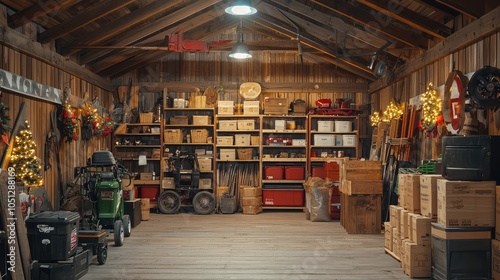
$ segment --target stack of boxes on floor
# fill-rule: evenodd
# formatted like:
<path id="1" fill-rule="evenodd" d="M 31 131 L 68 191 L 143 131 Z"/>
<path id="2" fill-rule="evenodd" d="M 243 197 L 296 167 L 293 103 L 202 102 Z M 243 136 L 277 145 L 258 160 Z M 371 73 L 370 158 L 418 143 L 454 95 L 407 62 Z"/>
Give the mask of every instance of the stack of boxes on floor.
<path id="1" fill-rule="evenodd" d="M 262 187 L 240 187 L 240 198 L 243 214 L 247 214 L 252 215 L 258 214 L 262 212 Z"/>
<path id="2" fill-rule="evenodd" d="M 355 160 L 351 161 L 346 158 L 340 165 L 340 183 L 341 217 L 341 224 L 349 234 L 355 234 L 361 233 L 372 234 L 379 234 L 381 231 L 381 211 L 382 179 L 382 170 L 380 161 L 361 161 Z"/>
<path id="3" fill-rule="evenodd" d="M 312 166 L 312 177 L 318 177 L 322 179 L 328 179 L 332 181 L 332 191 L 329 204 L 330 206 L 329 211 L 331 219 L 340 219 L 340 210 L 341 206 L 340 202 L 339 181 L 339 170 L 340 168 L 339 163 L 341 159 L 337 160 L 332 160 L 324 162 L 322 166 Z"/>

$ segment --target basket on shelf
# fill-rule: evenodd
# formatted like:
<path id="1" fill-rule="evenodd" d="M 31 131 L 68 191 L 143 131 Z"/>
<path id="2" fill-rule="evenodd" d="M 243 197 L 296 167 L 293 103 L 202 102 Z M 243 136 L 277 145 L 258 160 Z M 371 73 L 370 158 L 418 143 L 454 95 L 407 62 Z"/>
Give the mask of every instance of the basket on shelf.
<path id="1" fill-rule="evenodd" d="M 153 123 L 153 113 L 140 113 L 139 115 L 139 119 L 140 123 Z"/>
<path id="2" fill-rule="evenodd" d="M 258 146 L 260 142 L 260 139 L 262 139 L 258 136 L 251 136 L 251 145 L 254 146 Z"/>
<path id="3" fill-rule="evenodd" d="M 174 116 L 169 118 L 171 126 L 172 125 L 188 125 L 188 116 Z"/>
<path id="4" fill-rule="evenodd" d="M 191 129 L 190 133 L 191 135 L 191 142 L 194 143 L 207 143 L 208 131 L 207 129 Z"/>
<path id="5" fill-rule="evenodd" d="M 165 130 L 165 143 L 182 143 L 183 141 L 183 135 L 182 130 L 178 129 L 168 129 L 170 130 Z"/>
<path id="6" fill-rule="evenodd" d="M 237 148 L 238 159 L 241 160 L 248 160 L 252 159 L 252 149 L 250 148 L 239 148 L 238 150 Z"/>

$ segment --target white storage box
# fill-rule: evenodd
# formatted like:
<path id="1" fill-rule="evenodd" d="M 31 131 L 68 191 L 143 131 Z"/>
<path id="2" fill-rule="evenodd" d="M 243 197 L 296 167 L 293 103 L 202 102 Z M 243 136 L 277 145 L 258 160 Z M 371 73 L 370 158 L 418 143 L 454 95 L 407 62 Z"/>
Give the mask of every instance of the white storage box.
<path id="1" fill-rule="evenodd" d="M 237 120 L 237 129 L 240 130 L 255 130 L 255 120 L 251 119 L 247 119 L 249 120 Z"/>
<path id="2" fill-rule="evenodd" d="M 249 134 L 238 134 L 236 135 L 235 136 L 235 145 L 238 146 L 246 146 L 250 145 L 250 141 L 251 135 Z"/>
<path id="3" fill-rule="evenodd" d="M 314 137 L 314 146 L 335 146 L 335 135 L 333 134 L 315 134 Z"/>
<path id="4" fill-rule="evenodd" d="M 193 125 L 207 125 L 211 123 L 211 118 L 208 116 L 193 116 Z"/>
<path id="5" fill-rule="evenodd" d="M 334 130 L 334 121 L 320 120 L 317 122 L 318 128 L 318 132 L 333 132 Z"/>
<path id="6" fill-rule="evenodd" d="M 221 115 L 233 115 L 234 113 L 234 101 L 218 101 L 217 105 L 218 109 L 218 114 Z"/>
<path id="7" fill-rule="evenodd" d="M 217 136 L 217 145 L 233 145 L 234 141 L 234 137 L 232 136 Z"/>
<path id="8" fill-rule="evenodd" d="M 292 146 L 306 146 L 306 139 L 292 139 Z"/>
<path id="9" fill-rule="evenodd" d="M 236 150 L 234 149 L 220 149 L 220 161 L 234 161 L 236 158 Z"/>
<path id="10" fill-rule="evenodd" d="M 198 157 L 198 162 L 200 166 L 200 172 L 209 172 L 213 170 L 212 167 L 212 158 L 210 157 Z"/>
<path id="11" fill-rule="evenodd" d="M 347 132 L 352 132 L 352 122 L 350 121 L 341 121 L 337 120 L 336 122 L 335 120 L 335 132 L 342 132 L 340 133 Z"/>
<path id="12" fill-rule="evenodd" d="M 336 135 L 335 138 L 335 146 L 343 146 L 343 139 L 342 135 Z"/>
<path id="13" fill-rule="evenodd" d="M 162 181 L 162 189 L 175 189 L 174 178 L 172 177 L 164 177 Z"/>
<path id="14" fill-rule="evenodd" d="M 354 135 L 342 135 L 343 146 L 356 146 L 356 136 Z"/>
<path id="15" fill-rule="evenodd" d="M 275 130 L 285 130 L 286 126 L 286 121 L 284 120 L 275 120 Z"/>
<path id="16" fill-rule="evenodd" d="M 237 120 L 220 120 L 218 121 L 219 125 L 219 130 L 237 130 Z"/>
<path id="17" fill-rule="evenodd" d="M 200 178 L 199 181 L 199 189 L 211 189 L 212 187 L 212 179 L 208 178 Z"/>
<path id="18" fill-rule="evenodd" d="M 260 112 L 259 107 L 259 101 L 244 101 L 243 106 L 243 114 L 246 115 L 259 115 Z"/>

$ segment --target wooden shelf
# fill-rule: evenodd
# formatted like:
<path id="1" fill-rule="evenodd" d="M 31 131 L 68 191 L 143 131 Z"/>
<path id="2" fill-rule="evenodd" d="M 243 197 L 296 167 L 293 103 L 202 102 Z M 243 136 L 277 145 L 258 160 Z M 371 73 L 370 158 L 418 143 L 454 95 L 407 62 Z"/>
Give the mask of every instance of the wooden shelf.
<path id="1" fill-rule="evenodd" d="M 304 145 L 300 146 L 294 145 L 262 145 L 262 148 L 280 148 L 280 149 L 284 148 L 289 149 L 287 148 L 295 149 L 306 148 L 306 146 Z"/>
<path id="2" fill-rule="evenodd" d="M 335 134 L 340 135 L 338 134 L 342 135 L 344 134 L 346 135 L 350 135 L 357 134 L 357 132 L 355 129 L 354 131 L 348 132 L 334 132 L 336 131 L 327 132 L 311 131 L 311 134 Z"/>
<path id="3" fill-rule="evenodd" d="M 327 148 L 331 149 L 342 148 L 349 149 L 347 148 L 355 149 L 358 147 L 354 146 L 323 146 L 311 145 L 310 148 Z"/>
<path id="4" fill-rule="evenodd" d="M 278 210 L 304 210 L 304 206 L 296 207 L 291 207 L 275 206 L 262 206 L 262 209 L 267 210 L 273 209 Z"/>
<path id="5" fill-rule="evenodd" d="M 215 144 L 211 143 L 164 143 L 165 146 L 212 146 Z"/>
<path id="6" fill-rule="evenodd" d="M 164 108 L 164 111 L 214 111 L 214 108 Z"/>
<path id="7" fill-rule="evenodd" d="M 274 183 L 278 184 L 282 183 L 297 184 L 302 184 L 306 181 L 304 180 L 268 180 L 264 179 L 263 178 L 262 183 Z"/>
<path id="8" fill-rule="evenodd" d="M 261 116 L 259 115 L 217 115 L 215 116 L 219 119 L 220 118 L 258 118 Z"/>
<path id="9" fill-rule="evenodd" d="M 258 148 L 261 146 L 257 145 L 217 145 L 217 148 Z"/>
<path id="10" fill-rule="evenodd" d="M 134 180 L 134 185 L 160 185 L 160 180 Z"/>
<path id="11" fill-rule="evenodd" d="M 213 124 L 203 125 L 185 124 L 167 124 L 163 126 L 167 129 L 170 128 L 180 128 L 178 127 L 184 128 L 182 127 L 191 128 L 195 128 L 204 127 L 213 128 Z"/>
<path id="12" fill-rule="evenodd" d="M 162 124 L 159 122 L 157 123 L 127 123 L 124 125 L 129 126 L 159 126 Z"/>
<path id="13" fill-rule="evenodd" d="M 305 118 L 308 116 L 306 115 L 268 115 L 262 114 L 262 117 L 265 118 L 296 118 L 294 119 L 299 118 Z"/>
<path id="14" fill-rule="evenodd" d="M 257 133 L 261 131 L 258 130 L 217 130 L 217 133 Z M 221 136 L 220 134 L 219 136 Z"/>
<path id="15" fill-rule="evenodd" d="M 328 157 L 314 157 L 316 158 L 311 158 L 310 161 L 313 162 L 317 162 L 334 161 L 342 161 L 342 158 Z"/>
<path id="16" fill-rule="evenodd" d="M 115 133 L 116 136 L 142 136 L 140 137 L 147 136 L 160 136 L 160 133 Z"/>
<path id="17" fill-rule="evenodd" d="M 124 161 L 136 161 L 139 159 L 137 158 L 124 158 L 116 157 Z M 159 161 L 162 159 L 160 158 L 147 158 L 147 161 Z"/>
<path id="18" fill-rule="evenodd" d="M 140 144 L 142 145 L 116 145 L 113 147 L 118 148 L 161 148 L 161 145 L 144 145 Z"/>
<path id="19" fill-rule="evenodd" d="M 307 130 L 284 130 L 268 129 L 264 129 L 263 128 L 262 133 L 266 133 L 287 134 L 303 134 L 307 133 Z"/>
<path id="20" fill-rule="evenodd" d="M 262 162 L 293 162 L 302 163 L 307 161 L 307 158 L 264 158 L 263 157 Z"/>
<path id="21" fill-rule="evenodd" d="M 243 160 L 225 160 L 217 159 L 217 161 L 215 162 L 219 163 L 236 162 L 257 162 L 261 161 L 259 159 Z"/>

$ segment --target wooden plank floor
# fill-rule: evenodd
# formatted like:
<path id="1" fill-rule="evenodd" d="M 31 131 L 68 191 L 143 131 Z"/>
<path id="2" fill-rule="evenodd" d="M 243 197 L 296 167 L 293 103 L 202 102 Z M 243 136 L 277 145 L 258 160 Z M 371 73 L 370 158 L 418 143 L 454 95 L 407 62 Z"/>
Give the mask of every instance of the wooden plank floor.
<path id="1" fill-rule="evenodd" d="M 384 252 L 384 235 L 348 235 L 337 221 L 324 223 L 306 221 L 302 212 L 265 212 L 258 215 L 196 215 L 187 213 L 174 215 L 151 214 L 151 219 L 143 222 L 132 231 L 132 236 L 126 239 L 123 247 L 114 247 L 111 240 L 107 262 L 104 266 L 97 265 L 95 259 L 84 279 L 236 279 L 240 280 L 249 279 L 351 279 L 373 280 L 410 279 L 403 274 L 398 262 Z"/>

